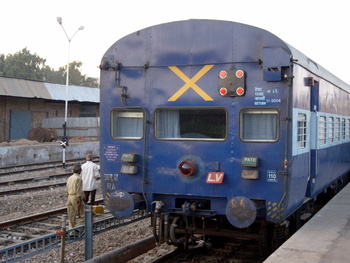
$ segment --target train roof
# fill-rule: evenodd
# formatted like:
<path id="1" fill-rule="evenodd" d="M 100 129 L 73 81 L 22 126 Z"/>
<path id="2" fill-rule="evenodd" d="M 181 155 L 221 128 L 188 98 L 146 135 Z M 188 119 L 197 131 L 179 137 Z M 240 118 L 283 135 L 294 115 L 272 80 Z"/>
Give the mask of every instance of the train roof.
<path id="1" fill-rule="evenodd" d="M 292 55 L 295 64 L 297 64 L 301 66 L 319 77 L 327 81 L 344 90 L 349 93 L 350 93 L 350 85 L 345 82 L 317 63 L 292 46 L 285 42 L 285 43 L 288 47 Z"/>
<path id="2" fill-rule="evenodd" d="M 186 34 L 190 31 L 195 34 L 201 34 L 200 36 L 212 34 L 221 39 L 226 38 L 223 35 L 224 30 L 232 30 L 232 35 L 242 38 L 246 37 L 252 41 L 251 35 L 255 34 L 262 42 L 262 46 L 280 46 L 290 54 L 293 63 L 297 64 L 321 78 L 350 93 L 350 85 L 346 83 L 298 50 L 281 39 L 272 33 L 263 29 L 253 26 L 245 24 L 229 21 L 202 19 L 191 19 L 165 23 L 152 26 L 133 33 L 119 40 L 106 52 L 105 56 L 102 60 L 101 66 L 108 55 L 114 53 L 116 49 L 115 45 L 127 46 L 129 48 L 133 45 L 140 45 L 136 40 L 144 31 L 151 40 L 154 34 L 158 34 L 159 39 L 162 41 L 162 45 L 153 44 L 159 54 L 162 52 L 166 45 L 173 46 L 171 51 L 175 53 L 174 48 L 179 39 L 182 34 Z M 141 60 L 145 58 L 140 54 L 134 53 L 135 58 L 131 58 L 130 54 L 117 54 L 122 58 L 127 56 L 127 61 L 133 63 L 142 65 Z M 209 56 L 209 59 L 219 54 L 215 49 L 224 47 L 218 44 L 209 43 L 213 51 Z M 253 57 L 258 55 L 258 51 L 250 56 L 255 59 L 263 59 L 260 57 Z M 181 61 L 182 57 L 178 56 L 173 61 Z M 199 42 L 196 42 L 199 50 L 201 48 Z M 182 44 L 184 48 L 188 48 L 186 44 Z M 165 32 L 173 30 L 171 33 Z M 135 40 L 133 43 L 129 39 Z M 202 51 L 197 51 L 198 55 Z M 245 44 L 251 45 L 249 42 Z M 175 30 L 180 31 L 175 33 Z M 223 61 L 224 63 L 229 61 Z M 122 63 L 123 61 L 118 61 Z"/>

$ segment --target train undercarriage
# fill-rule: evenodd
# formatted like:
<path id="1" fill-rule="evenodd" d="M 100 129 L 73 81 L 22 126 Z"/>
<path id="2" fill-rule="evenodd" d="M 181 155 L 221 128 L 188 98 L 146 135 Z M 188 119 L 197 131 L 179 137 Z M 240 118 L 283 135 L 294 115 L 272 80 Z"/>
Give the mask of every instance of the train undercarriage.
<path id="1" fill-rule="evenodd" d="M 348 183 L 347 175 L 345 180 L 338 180 L 331 185 L 323 192 L 316 197 L 305 202 L 302 206 L 286 219 L 279 223 L 268 222 L 262 218 L 256 220 L 253 224 L 246 228 L 237 228 L 231 225 L 225 216 L 214 215 L 210 216 L 199 216 L 194 214 L 182 213 L 168 213 L 161 211 L 161 204 L 157 204 L 152 216 L 151 223 L 156 243 L 166 243 L 187 249 L 203 247 L 208 248 L 212 247 L 212 242 L 218 238 L 227 238 L 237 240 L 249 240 L 257 243 L 263 256 L 267 255 L 274 251 L 314 215 L 318 211 L 338 192 Z"/>
<path id="2" fill-rule="evenodd" d="M 255 242 L 259 246 L 262 253 L 263 254 L 268 251 L 273 251 L 286 240 L 289 235 L 289 228 L 288 221 L 284 221 L 284 223 L 280 224 L 269 223 L 265 221 L 257 221 L 248 228 L 240 229 L 233 227 L 228 221 L 225 216 L 215 216 L 210 218 L 187 216 L 172 216 L 168 214 L 157 213 L 153 213 L 152 218 L 152 222 L 153 234 L 157 243 L 167 242 L 166 243 L 187 249 L 199 248 L 200 247 L 211 248 L 212 242 L 218 238 L 222 238 L 238 240 L 249 240 Z"/>

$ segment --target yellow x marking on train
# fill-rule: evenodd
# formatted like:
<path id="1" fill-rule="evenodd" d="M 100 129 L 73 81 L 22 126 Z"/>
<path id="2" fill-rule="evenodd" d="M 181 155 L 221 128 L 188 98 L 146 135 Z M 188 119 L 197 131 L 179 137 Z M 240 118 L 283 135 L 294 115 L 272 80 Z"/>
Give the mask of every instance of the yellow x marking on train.
<path id="1" fill-rule="evenodd" d="M 168 101 L 175 101 L 181 96 L 190 88 L 191 88 L 198 94 L 206 101 L 212 101 L 214 100 L 195 83 L 210 70 L 214 65 L 206 65 L 192 78 L 191 79 L 186 76 L 182 71 L 175 66 L 169 66 L 169 70 L 170 68 L 178 77 L 182 79 L 185 83 L 175 94 L 168 99 Z"/>

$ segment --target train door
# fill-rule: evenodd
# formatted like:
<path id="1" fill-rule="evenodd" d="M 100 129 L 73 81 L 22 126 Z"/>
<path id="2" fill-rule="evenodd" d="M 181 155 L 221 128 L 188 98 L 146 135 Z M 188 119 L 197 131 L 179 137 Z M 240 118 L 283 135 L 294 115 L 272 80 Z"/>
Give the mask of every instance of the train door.
<path id="1" fill-rule="evenodd" d="M 319 107 L 319 82 L 314 81 L 313 80 L 309 82 L 310 90 L 310 105 L 311 117 L 310 138 L 310 148 L 309 173 L 307 193 L 307 197 L 312 197 L 314 190 L 314 186 L 317 179 L 318 169 L 318 146 L 319 134 L 318 129 L 319 117 L 318 113 Z"/>

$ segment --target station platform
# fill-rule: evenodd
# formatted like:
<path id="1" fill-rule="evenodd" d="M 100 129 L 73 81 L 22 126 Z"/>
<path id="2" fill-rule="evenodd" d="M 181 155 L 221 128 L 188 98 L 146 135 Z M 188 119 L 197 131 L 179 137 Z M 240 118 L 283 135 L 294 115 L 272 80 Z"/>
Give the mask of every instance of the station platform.
<path id="1" fill-rule="evenodd" d="M 309 221 L 305 225 L 263 262 L 266 263 L 286 263 L 290 262 L 307 263 L 314 263 L 319 262 L 326 263 L 330 262 L 335 263 L 339 263 L 350 262 L 350 183 L 331 200 Z"/>

